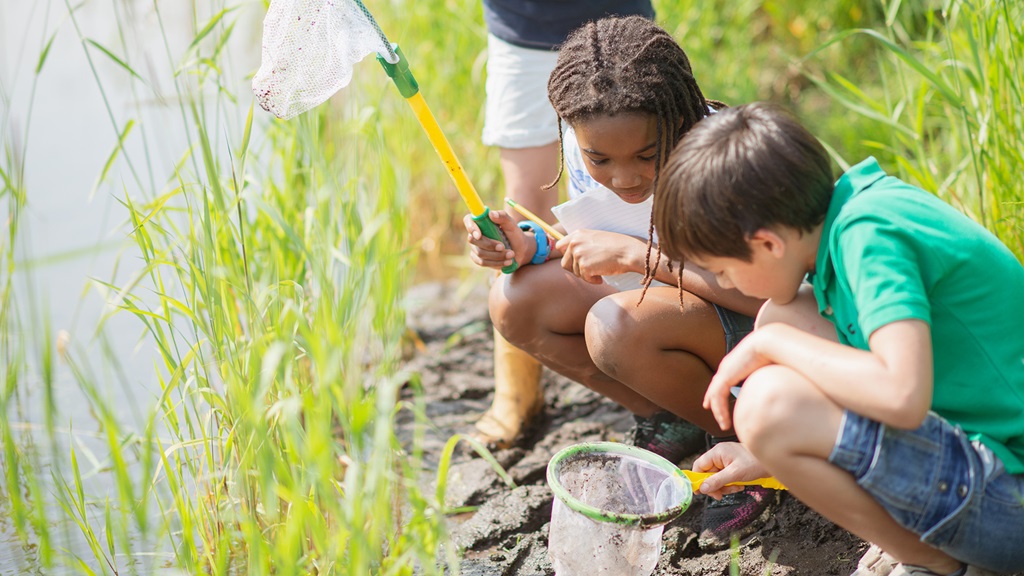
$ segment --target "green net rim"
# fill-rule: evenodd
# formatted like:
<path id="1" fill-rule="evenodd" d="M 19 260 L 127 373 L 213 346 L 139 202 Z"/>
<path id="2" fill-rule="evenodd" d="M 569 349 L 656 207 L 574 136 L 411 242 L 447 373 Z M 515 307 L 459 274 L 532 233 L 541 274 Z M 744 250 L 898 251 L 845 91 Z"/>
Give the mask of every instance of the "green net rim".
<path id="1" fill-rule="evenodd" d="M 666 524 L 679 516 L 688 509 L 692 501 L 692 485 L 679 468 L 664 458 L 641 448 L 614 442 L 598 442 L 572 445 L 558 452 L 549 462 L 547 469 L 547 482 L 556 497 L 571 509 L 595 521 L 644 528 L 650 528 Z M 573 497 L 557 479 L 557 471 L 563 463 L 575 457 L 592 453 L 609 453 L 626 455 L 639 459 L 664 471 L 684 488 L 685 496 L 680 504 L 661 512 L 648 514 L 634 514 L 609 512 L 587 504 Z"/>
<path id="2" fill-rule="evenodd" d="M 361 0 L 353 0 L 360 10 L 369 21 L 385 47 L 387 54 L 379 54 L 388 63 L 393 65 L 398 63 L 399 59 L 394 48 L 370 11 L 366 7 Z"/>

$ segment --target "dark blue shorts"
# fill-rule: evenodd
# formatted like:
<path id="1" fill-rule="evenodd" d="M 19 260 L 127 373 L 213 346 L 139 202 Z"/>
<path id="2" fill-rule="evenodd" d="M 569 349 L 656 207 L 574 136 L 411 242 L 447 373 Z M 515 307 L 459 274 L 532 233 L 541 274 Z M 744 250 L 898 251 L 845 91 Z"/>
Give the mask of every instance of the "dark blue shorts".
<path id="1" fill-rule="evenodd" d="M 713 304 L 714 307 L 719 317 L 725 334 L 726 344 L 726 353 L 730 352 L 742 339 L 753 331 L 754 325 L 754 318 Z"/>

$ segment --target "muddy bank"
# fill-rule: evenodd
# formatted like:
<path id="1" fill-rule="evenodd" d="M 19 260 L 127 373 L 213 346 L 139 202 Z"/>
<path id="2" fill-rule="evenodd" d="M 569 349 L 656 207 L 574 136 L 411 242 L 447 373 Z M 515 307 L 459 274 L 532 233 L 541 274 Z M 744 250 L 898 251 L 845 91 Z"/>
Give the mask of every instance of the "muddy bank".
<path id="1" fill-rule="evenodd" d="M 509 488 L 484 460 L 462 450 L 457 451 L 448 477 L 447 504 L 472 510 L 449 519 L 454 542 L 464 550 L 463 574 L 476 575 L 530 576 L 554 574 L 547 556 L 547 537 L 553 496 L 544 479 L 548 460 L 560 449 L 579 442 L 621 441 L 633 420 L 627 411 L 563 377 L 544 371 L 545 414 L 524 443 L 494 454 L 518 486 Z M 474 421 L 489 407 L 492 390 L 491 326 L 487 317 L 483 286 L 461 295 L 454 287 L 430 284 L 417 287 L 409 297 L 414 307 L 408 322 L 420 340 L 408 366 L 420 374 L 430 423 L 425 431 L 428 466 L 435 467 L 444 445 L 453 434 L 469 432 Z M 771 575 L 848 575 L 867 545 L 788 496 L 766 528 L 741 543 L 739 563 L 742 575 L 764 575 L 771 565 Z M 699 495 L 683 516 L 667 526 L 656 574 L 687 576 L 728 575 L 731 552 L 703 553 L 696 543 L 705 498 Z M 401 415 L 399 433 L 408 440 L 414 430 L 411 414 Z"/>

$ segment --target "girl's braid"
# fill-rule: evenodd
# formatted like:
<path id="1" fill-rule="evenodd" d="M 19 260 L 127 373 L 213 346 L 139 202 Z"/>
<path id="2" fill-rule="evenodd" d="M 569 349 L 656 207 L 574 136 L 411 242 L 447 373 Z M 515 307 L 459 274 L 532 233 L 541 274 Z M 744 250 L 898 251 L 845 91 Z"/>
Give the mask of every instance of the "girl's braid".
<path id="1" fill-rule="evenodd" d="M 685 133 L 707 115 L 709 104 L 716 109 L 724 107 L 723 103 L 706 100 L 693 75 L 688 57 L 672 36 L 649 19 L 637 15 L 588 22 L 571 34 L 561 47 L 558 62 L 549 79 L 548 86 L 549 98 L 559 118 L 571 125 L 594 117 L 638 112 L 655 115 L 657 130 L 655 161 L 655 189 L 663 165 L 672 149 Z M 652 267 L 651 259 L 654 231 L 653 213 L 649 231 L 643 288 L 637 306 L 641 303 L 656 274 L 661 258 L 660 245 Z M 564 163 L 560 162 L 558 175 L 545 189 L 556 186 L 562 175 Z M 559 141 L 561 145 L 562 131 L 559 125 Z M 682 265 L 679 274 L 681 291 Z"/>

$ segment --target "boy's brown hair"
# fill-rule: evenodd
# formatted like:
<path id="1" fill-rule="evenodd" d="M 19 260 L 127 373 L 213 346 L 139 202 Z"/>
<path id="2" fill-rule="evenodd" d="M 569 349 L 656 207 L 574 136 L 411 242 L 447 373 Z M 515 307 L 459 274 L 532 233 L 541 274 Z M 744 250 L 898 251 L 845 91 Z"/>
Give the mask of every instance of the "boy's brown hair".
<path id="1" fill-rule="evenodd" d="M 688 255 L 726 257 L 749 261 L 751 254 L 747 241 L 759 229 L 783 226 L 807 232 L 824 221 L 832 194 L 834 182 L 829 156 L 821 143 L 790 114 L 778 106 L 765 103 L 754 103 L 720 111 L 699 123 L 685 135 L 666 163 L 654 193 L 654 220 L 662 252 L 672 259 L 681 260 Z"/>

